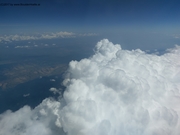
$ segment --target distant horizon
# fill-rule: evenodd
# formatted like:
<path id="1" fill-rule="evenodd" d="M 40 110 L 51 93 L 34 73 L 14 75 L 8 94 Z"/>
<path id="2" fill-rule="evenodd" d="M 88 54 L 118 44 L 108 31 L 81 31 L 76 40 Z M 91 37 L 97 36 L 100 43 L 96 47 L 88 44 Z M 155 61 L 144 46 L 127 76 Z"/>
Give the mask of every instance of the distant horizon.
<path id="1" fill-rule="evenodd" d="M 175 41 L 175 44 L 180 44 L 180 19 L 179 12 L 180 1 L 176 0 L 157 1 L 147 0 L 120 0 L 122 1 L 115 0 L 111 1 L 105 0 L 100 1 L 90 0 L 80 0 L 76 1 L 70 0 L 60 0 L 44 1 L 40 0 L 32 1 L 29 0 L 25 2 L 22 0 L 8 1 L 2 0 L 0 8 L 0 17 L 2 18 L 0 24 L 0 36 L 7 34 L 9 35 L 14 34 L 26 33 L 29 34 L 35 33 L 56 32 L 64 31 L 76 33 L 97 33 L 104 36 L 101 38 L 109 38 L 113 37 L 113 42 L 117 42 L 122 44 L 120 39 L 128 38 L 128 40 L 132 40 L 136 35 L 139 42 L 145 42 L 146 38 L 150 38 L 152 42 L 155 41 L 152 45 L 158 46 L 158 44 L 165 42 L 170 42 L 163 47 L 173 46 Z M 40 6 L 2 6 L 3 3 L 17 4 L 19 3 L 40 4 Z M 156 43 L 157 37 L 163 38 Z M 143 35 L 147 36 L 144 38 Z M 149 44 L 146 46 L 150 46 Z"/>

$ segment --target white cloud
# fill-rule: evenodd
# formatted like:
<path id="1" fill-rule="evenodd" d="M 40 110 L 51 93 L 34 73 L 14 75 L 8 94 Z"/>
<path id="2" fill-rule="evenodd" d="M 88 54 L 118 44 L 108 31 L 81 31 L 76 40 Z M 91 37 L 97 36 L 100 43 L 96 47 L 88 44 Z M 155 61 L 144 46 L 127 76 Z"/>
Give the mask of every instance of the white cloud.
<path id="1" fill-rule="evenodd" d="M 63 130 L 58 127 L 57 127 L 55 122 L 57 121 L 57 125 L 58 125 L 58 121 L 56 120 L 58 117 L 56 113 L 57 109 L 60 105 L 60 103 L 58 102 L 52 101 L 48 99 L 45 99 L 43 103 L 36 108 L 37 109 L 31 110 L 29 106 L 25 106 L 19 110 L 15 112 L 8 111 L 3 114 L 0 115 L 0 128 L 1 126 L 0 134 L 3 135 L 47 135 L 58 135 L 57 132 L 60 134 L 64 135 Z"/>
<path id="2" fill-rule="evenodd" d="M 131 135 L 162 135 L 166 134 L 171 135 L 179 135 L 180 133 L 179 126 L 180 128 L 180 106 L 179 108 L 180 100 L 180 63 L 179 59 L 180 55 L 180 45 L 166 51 L 168 51 L 165 55 L 158 56 L 154 54 L 147 54 L 139 49 L 130 51 L 121 49 L 120 45 L 114 45 L 106 39 L 104 39 L 97 43 L 94 55 L 87 59 L 83 59 L 80 61 L 70 61 L 69 68 L 67 74 L 63 83 L 66 87 L 63 98 L 56 101 L 52 99 L 46 99 L 38 106 L 32 110 L 26 106 L 16 112 L 7 112 L 0 115 L 0 134 L 7 135 L 9 134 L 14 135 L 28 135 L 32 134 L 55 135 L 61 134 L 72 135 Z M 51 88 L 50 91 L 57 92 L 57 88 Z"/>
<path id="3" fill-rule="evenodd" d="M 172 34 L 173 38 L 179 39 L 180 38 L 180 34 L 173 34 L 173 36 Z"/>
<path id="4" fill-rule="evenodd" d="M 31 46 L 26 46 L 28 45 L 24 46 L 17 46 L 14 48 L 29 48 Z"/>
<path id="5" fill-rule="evenodd" d="M 19 34 L 12 35 L 8 35 L 0 36 L 0 42 L 6 41 L 7 42 L 18 41 L 29 40 L 33 40 L 48 39 L 63 38 L 71 38 L 79 36 L 96 36 L 99 34 L 93 33 L 89 33 L 79 34 L 71 32 L 65 32 L 67 31 L 63 32 L 62 31 L 60 32 L 55 32 L 43 33 L 36 35 L 38 34 L 34 35 L 17 35 Z M 30 43 L 32 42 L 27 42 Z M 55 45 L 54 43 L 53 45 Z"/>
<path id="6" fill-rule="evenodd" d="M 80 36 L 97 36 L 99 34 L 95 33 L 83 33 L 85 34 L 80 34 Z"/>
<path id="7" fill-rule="evenodd" d="M 54 81 L 53 82 L 57 80 L 53 79 L 50 79 L 50 81 Z"/>
<path id="8" fill-rule="evenodd" d="M 31 95 L 28 93 L 29 94 L 24 94 L 23 97 L 27 97 Z"/>
<path id="9" fill-rule="evenodd" d="M 46 39 L 61 38 L 74 37 L 75 35 L 75 33 L 69 32 L 58 32 L 54 33 L 40 34 L 38 36 L 36 35 L 30 35 L 32 36 L 28 35 L 17 35 L 19 34 L 11 35 L 7 35 L 9 36 L 5 35 L 0 37 L 0 42 L 5 41 L 10 41 L 8 42 L 12 41 L 16 41 L 29 40 L 33 40 Z M 29 41 L 28 43 L 30 43 Z"/>
<path id="10" fill-rule="evenodd" d="M 55 88 L 51 88 L 48 90 L 54 93 L 52 94 L 61 94 L 61 93 L 60 89 Z"/>

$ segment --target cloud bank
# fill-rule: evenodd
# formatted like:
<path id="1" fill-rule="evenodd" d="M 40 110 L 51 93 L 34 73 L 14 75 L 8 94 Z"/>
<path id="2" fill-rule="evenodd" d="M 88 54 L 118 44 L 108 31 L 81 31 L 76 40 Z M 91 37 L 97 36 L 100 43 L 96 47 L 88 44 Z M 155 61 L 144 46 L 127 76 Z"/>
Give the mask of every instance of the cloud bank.
<path id="1" fill-rule="evenodd" d="M 59 32 L 53 33 L 54 32 L 45 34 L 33 35 L 29 36 L 31 35 L 17 35 L 19 34 L 13 35 L 8 35 L 0 36 L 0 42 L 3 41 L 10 41 L 8 42 L 15 41 L 29 40 L 33 40 L 46 39 L 62 38 L 72 37 L 75 36 L 75 33 L 71 32 Z"/>
<path id="2" fill-rule="evenodd" d="M 41 104 L 34 109 L 26 106 L 15 112 L 8 111 L 0 115 L 0 134 L 7 135 L 33 135 L 104 135 L 179 135 L 180 133 L 179 127 L 180 127 L 180 74 L 180 45 L 166 51 L 168 52 L 160 56 L 153 54 L 147 54 L 139 49 L 130 51 L 122 49 L 120 45 L 111 43 L 106 38 L 97 43 L 95 50 L 95 54 L 89 58 L 83 59 L 80 61 L 71 61 L 69 64 L 69 68 L 63 83 L 66 88 L 63 97 L 56 100 L 49 98 L 45 99 Z M 52 88 L 51 91 L 56 91 L 56 88 Z"/>
<path id="3" fill-rule="evenodd" d="M 44 33 L 32 35 L 21 35 L 17 34 L 13 35 L 6 35 L 0 36 L 0 42 L 9 42 L 16 41 L 31 40 L 49 39 L 62 38 L 70 38 L 80 36 L 96 36 L 99 34 L 93 33 L 89 33 L 79 34 L 71 32 L 65 32 L 67 31 L 63 32 L 62 31 L 58 32 Z"/>

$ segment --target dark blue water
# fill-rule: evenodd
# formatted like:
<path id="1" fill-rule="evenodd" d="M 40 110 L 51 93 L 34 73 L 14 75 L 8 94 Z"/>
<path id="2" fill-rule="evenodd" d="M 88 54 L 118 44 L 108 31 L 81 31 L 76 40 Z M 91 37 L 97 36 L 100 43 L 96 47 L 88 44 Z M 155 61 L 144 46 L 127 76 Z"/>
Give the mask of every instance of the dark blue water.
<path id="1" fill-rule="evenodd" d="M 0 89 L 0 113 L 2 113 L 7 110 L 10 110 L 15 111 L 24 106 L 24 105 L 28 105 L 33 108 L 40 104 L 44 98 L 51 97 L 57 98 L 58 96 L 59 95 L 55 95 L 51 92 L 48 90 L 52 87 L 60 88 L 64 89 L 63 85 L 62 87 L 61 85 L 62 79 L 59 75 L 59 78 L 55 78 L 54 76 L 51 77 L 44 77 L 40 79 L 40 78 L 30 81 L 26 83 L 20 84 L 15 87 L 11 89 L 5 90 Z M 56 81 L 53 82 L 49 80 L 51 79 L 55 79 Z"/>
<path id="2" fill-rule="evenodd" d="M 9 48 L 6 48 L 7 45 L 0 46 L 0 63 L 1 61 L 0 70 L 0 81 L 7 80 L 9 77 L 4 75 L 4 71 L 14 71 L 13 68 L 20 65 L 24 66 L 34 64 L 39 66 L 44 67 L 62 64 L 68 64 L 72 60 L 78 60 L 89 57 L 93 52 L 94 45 L 99 41 L 99 38 L 93 37 L 79 37 L 75 38 L 72 38 L 70 41 L 69 38 L 48 40 L 40 40 L 34 41 L 28 45 L 32 46 L 28 48 L 18 49 L 14 48 L 16 45 L 21 46 L 25 45 L 29 41 L 15 41 L 11 43 L 8 43 Z M 39 78 L 32 81 L 26 83 L 20 84 L 14 88 L 10 89 L 4 91 L 0 89 L 0 113 L 1 113 L 9 109 L 13 111 L 17 110 L 25 105 L 29 105 L 33 108 L 37 106 L 44 99 L 48 97 L 57 97 L 53 93 L 48 90 L 52 87 L 61 88 L 60 84 L 62 80 L 61 77 L 54 82 L 51 82 L 50 79 L 55 79 L 51 77 L 45 77 L 41 79 Z M 42 46 L 41 43 L 46 43 L 51 45 L 47 47 Z M 34 45 L 33 42 L 35 42 L 39 47 L 33 47 Z M 54 42 L 56 46 L 51 46 Z M 8 64 L 2 64 L 6 62 Z"/>

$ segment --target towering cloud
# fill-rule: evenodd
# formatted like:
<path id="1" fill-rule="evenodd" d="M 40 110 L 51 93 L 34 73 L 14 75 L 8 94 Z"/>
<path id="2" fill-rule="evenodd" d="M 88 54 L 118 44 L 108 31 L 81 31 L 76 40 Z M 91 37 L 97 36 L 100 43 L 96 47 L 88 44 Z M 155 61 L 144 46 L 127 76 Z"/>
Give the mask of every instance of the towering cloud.
<path id="1" fill-rule="evenodd" d="M 180 133 L 179 127 L 180 127 L 180 74 L 180 47 L 178 46 L 172 49 L 168 49 L 166 54 L 159 56 L 152 54 L 147 54 L 139 49 L 130 51 L 121 49 L 120 45 L 114 45 L 106 39 L 104 39 L 97 43 L 95 50 L 95 54 L 90 58 L 79 61 L 71 61 L 65 79 L 63 83 L 66 88 L 63 97 L 56 101 L 50 98 L 46 99 L 32 111 L 27 105 L 16 112 L 12 112 L 8 111 L 0 115 L 0 134 L 7 135 L 9 134 L 14 135 L 27 135 L 31 134 L 38 135 L 93 135 L 147 135 L 179 135 Z"/>

